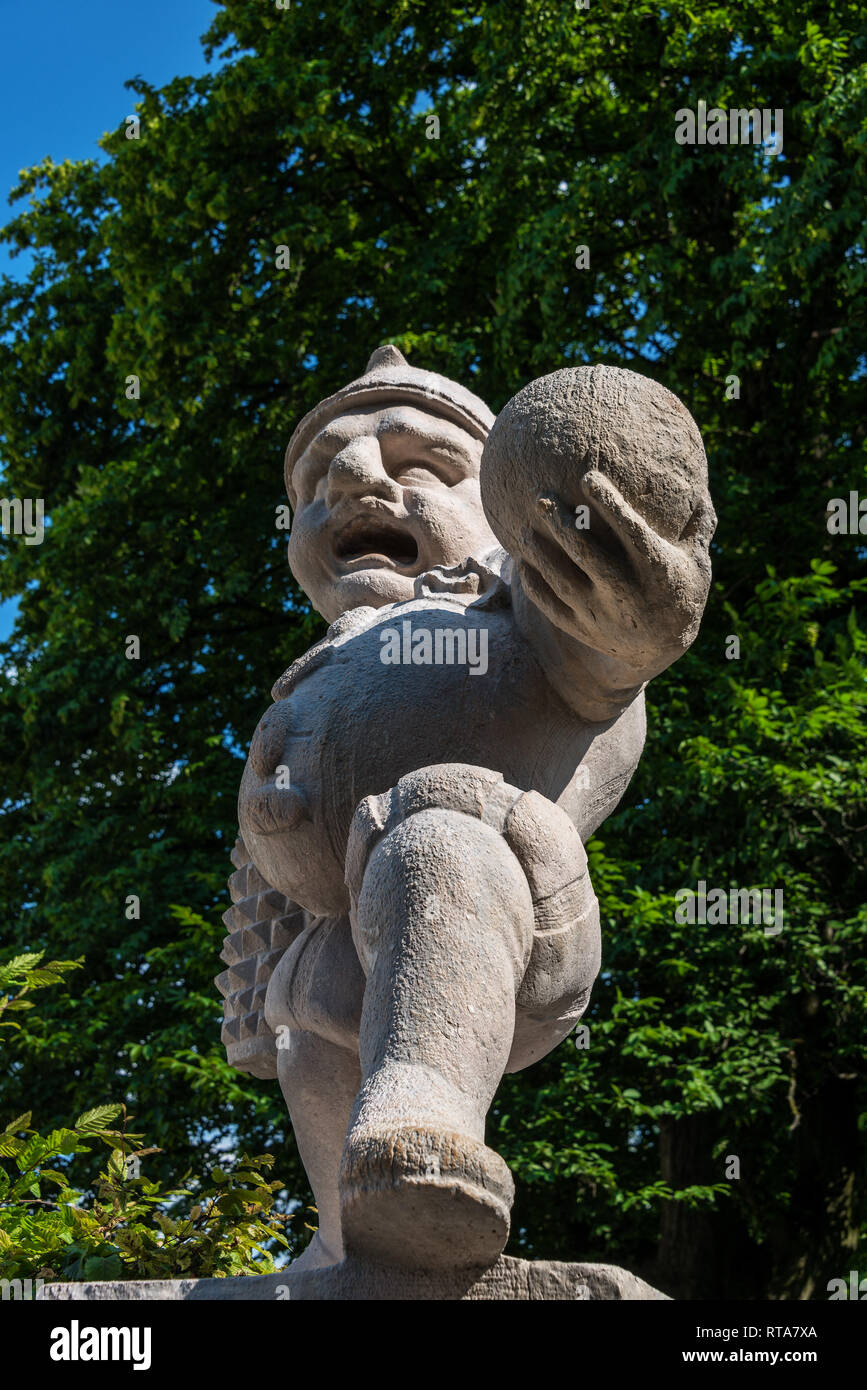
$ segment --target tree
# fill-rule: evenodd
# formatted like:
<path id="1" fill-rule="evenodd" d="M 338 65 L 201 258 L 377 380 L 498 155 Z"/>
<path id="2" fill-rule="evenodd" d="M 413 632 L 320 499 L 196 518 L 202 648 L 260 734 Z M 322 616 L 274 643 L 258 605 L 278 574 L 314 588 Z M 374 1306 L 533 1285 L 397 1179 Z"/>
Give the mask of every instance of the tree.
<path id="1" fill-rule="evenodd" d="M 521 1180 L 512 1248 L 537 1256 L 601 1257 L 645 1272 L 675 1294 L 816 1297 L 849 1268 L 863 1216 L 864 1006 L 864 637 L 855 612 L 863 586 L 860 538 L 827 530 L 827 503 L 864 483 L 866 38 L 855 3 L 702 6 L 644 0 L 579 9 L 564 0 L 440 7 L 390 0 L 279 9 L 225 0 L 206 41 L 224 61 L 213 75 L 156 89 L 136 80 L 139 137 L 107 136 L 105 164 L 43 164 L 22 179 L 31 200 L 4 235 L 37 257 L 27 280 L 0 289 L 0 430 L 8 496 L 44 497 L 50 524 L 42 547 L 5 539 L 0 593 L 21 596 L 19 621 L 2 657 L 0 898 L 15 948 L 86 957 L 72 1005 L 45 1014 L 44 1034 L 1 1084 L 4 1113 L 31 1108 L 43 1127 L 117 1096 L 119 1076 L 138 1124 L 176 1169 L 229 1143 L 281 1150 L 280 1170 L 307 1196 L 277 1091 L 232 1074 L 221 1059 L 214 986 L 241 753 L 276 676 L 321 630 L 288 576 L 276 522 L 282 448 L 301 413 L 358 372 L 375 344 L 392 340 L 415 362 L 466 380 L 496 410 L 533 375 L 599 359 L 654 375 L 685 399 L 705 434 L 720 525 L 714 549 L 716 587 L 694 650 L 651 687 L 648 751 L 621 810 L 589 847 L 608 935 L 584 1050 L 569 1043 L 501 1089 L 490 1134 Z M 785 889 L 785 930 L 676 923 L 674 894 L 697 884 Z M 684 146 L 674 140 L 677 111 L 712 106 L 783 111 L 783 154 L 750 145 Z M 726 1154 L 740 1158 L 740 1179 L 726 1178 Z"/>

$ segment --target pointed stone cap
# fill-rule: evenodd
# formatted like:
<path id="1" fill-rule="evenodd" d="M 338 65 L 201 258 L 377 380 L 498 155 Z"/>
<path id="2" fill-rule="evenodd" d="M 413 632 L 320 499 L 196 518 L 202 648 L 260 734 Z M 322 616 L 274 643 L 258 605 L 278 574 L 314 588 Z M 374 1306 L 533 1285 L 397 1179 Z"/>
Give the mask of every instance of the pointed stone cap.
<path id="1" fill-rule="evenodd" d="M 412 367 L 393 344 L 379 346 L 372 354 L 363 375 L 324 400 L 303 418 L 292 435 L 286 452 L 284 473 L 287 490 L 291 496 L 291 474 L 295 463 L 315 436 L 329 420 L 364 406 L 403 403 L 414 405 L 458 425 L 479 441 L 485 441 L 495 418 L 484 402 L 463 386 L 439 374 Z"/>
<path id="2" fill-rule="evenodd" d="M 409 365 L 407 361 L 398 348 L 391 344 L 387 344 L 376 349 L 369 358 L 365 371 L 366 375 L 380 368 L 391 367 L 405 367 Z"/>

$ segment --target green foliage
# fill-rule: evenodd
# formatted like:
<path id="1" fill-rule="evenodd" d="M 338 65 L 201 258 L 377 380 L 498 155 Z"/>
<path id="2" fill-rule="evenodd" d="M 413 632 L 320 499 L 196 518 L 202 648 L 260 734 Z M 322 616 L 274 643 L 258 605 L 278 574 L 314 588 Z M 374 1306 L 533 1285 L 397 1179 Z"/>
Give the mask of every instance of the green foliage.
<path id="1" fill-rule="evenodd" d="M 166 1189 L 141 1173 L 141 1161 L 159 1151 L 139 1144 L 142 1136 L 128 1131 L 125 1105 L 99 1105 L 79 1116 L 74 1124 L 41 1134 L 31 1126 L 31 1112 L 14 1117 L 0 1134 L 0 1278 L 40 1278 L 46 1281 L 169 1278 L 269 1273 L 274 1269 L 274 1249 L 290 1246 L 283 1229 L 290 1218 L 275 1210 L 275 1201 L 284 1184 L 263 1175 L 274 1163 L 272 1155 L 240 1156 L 229 1171 L 219 1166 L 189 1186 Z M 41 952 L 0 965 L 0 1006 L 19 1007 L 27 990 L 62 980 L 71 962 L 41 962 Z M 72 1181 L 72 1157 L 91 1153 L 97 1140 L 111 1151 L 86 1205 Z M 20 985 L 17 996 L 5 996 L 6 989 Z M 122 1115 L 122 1128 L 110 1127 Z"/>
<path id="2" fill-rule="evenodd" d="M 26 997 L 32 990 L 64 981 L 71 970 L 81 968 L 83 961 L 53 961 L 41 964 L 44 952 L 30 952 L 14 956 L 5 963 L 0 962 L 0 1028 L 12 1029 L 20 1032 L 23 1026 L 15 1020 L 5 1017 L 10 1013 L 33 1009 L 33 1001 Z"/>
<path id="3" fill-rule="evenodd" d="M 569 1044 L 501 1089 L 490 1132 L 521 1178 L 513 1247 L 533 1255 L 604 1256 L 692 1296 L 823 1297 L 827 1280 L 848 1271 L 864 1213 L 864 639 L 862 538 L 827 534 L 827 500 L 865 486 L 867 35 L 856 0 L 689 5 L 683 0 L 613 0 L 577 12 L 570 0 L 432 6 L 397 0 L 277 7 L 224 0 L 207 39 L 223 64 L 205 79 L 134 84 L 142 138 L 107 137 L 104 163 L 44 164 L 24 175 L 6 241 L 35 253 L 29 276 L 0 285 L 0 436 L 7 494 L 44 498 L 50 523 L 42 547 L 3 539 L 0 596 L 21 598 L 16 632 L 0 648 L 1 902 L 14 950 L 86 957 L 66 999 L 50 998 L 0 1085 L 8 1114 L 30 1107 L 49 1125 L 114 1095 L 122 1074 L 128 1104 L 162 1152 L 152 1159 L 161 1182 L 190 1163 L 209 1168 L 227 1140 L 252 1152 L 284 1146 L 290 1191 L 308 1195 L 278 1092 L 229 1070 L 218 1043 L 217 956 L 241 754 L 275 677 L 322 629 L 288 576 L 275 523 L 282 449 L 301 413 L 361 370 L 373 345 L 393 340 L 416 362 L 466 380 L 496 409 L 531 377 L 593 359 L 631 366 L 663 381 L 689 404 L 705 436 L 719 526 L 713 556 L 716 583 L 695 648 L 650 688 L 648 749 L 622 807 L 589 848 L 606 930 L 604 972 L 594 993 L 588 1051 Z M 673 895 L 697 882 L 785 889 L 784 932 L 677 925 Z M 684 148 L 673 140 L 676 110 L 707 105 L 783 109 L 784 153 L 776 159 L 751 146 Z M 725 1154 L 741 1156 L 741 1180 L 725 1179 Z M 141 661 L 125 659 L 127 635 L 141 638 Z M 575 269 L 575 245 L 590 246 L 590 269 Z M 291 269 L 275 269 L 278 245 L 291 246 Z M 729 634 L 740 636 L 740 661 L 725 658 Z M 140 399 L 125 398 L 128 375 L 141 377 Z M 427 114 L 439 116 L 440 139 L 426 139 Z"/>

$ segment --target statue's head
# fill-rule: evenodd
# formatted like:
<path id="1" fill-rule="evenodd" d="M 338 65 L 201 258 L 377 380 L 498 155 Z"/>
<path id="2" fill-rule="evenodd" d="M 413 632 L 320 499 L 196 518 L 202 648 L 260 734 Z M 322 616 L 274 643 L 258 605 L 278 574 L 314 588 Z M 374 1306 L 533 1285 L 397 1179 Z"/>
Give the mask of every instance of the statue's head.
<path id="1" fill-rule="evenodd" d="M 285 464 L 286 487 L 294 513 L 288 553 L 293 574 L 317 610 L 331 623 L 345 611 L 361 606 L 377 606 L 412 599 L 415 578 L 436 566 L 458 565 L 470 557 L 480 559 L 498 546 L 480 503 L 479 471 L 482 447 L 495 418 L 481 400 L 460 385 L 440 375 L 411 367 L 392 345 L 373 353 L 362 376 L 319 404 L 298 425 L 287 448 Z"/>

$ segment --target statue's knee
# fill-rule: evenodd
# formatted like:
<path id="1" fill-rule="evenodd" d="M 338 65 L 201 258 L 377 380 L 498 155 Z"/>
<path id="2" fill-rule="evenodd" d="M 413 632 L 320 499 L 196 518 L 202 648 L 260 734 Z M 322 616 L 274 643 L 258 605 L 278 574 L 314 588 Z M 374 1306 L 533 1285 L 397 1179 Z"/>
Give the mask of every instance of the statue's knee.
<path id="1" fill-rule="evenodd" d="M 565 1037 L 586 1007 L 601 959 L 598 905 L 588 873 L 586 853 L 579 834 L 563 810 L 536 792 L 525 792 L 506 783 L 501 775 L 476 766 L 451 764 L 422 769 L 405 777 L 386 794 L 365 799 L 358 808 L 350 832 L 346 873 L 356 947 L 367 974 L 379 950 L 383 927 L 405 914 L 407 885 L 427 894 L 426 909 L 431 926 L 447 915 L 453 929 L 484 917 L 484 926 L 514 927 L 521 921 L 515 952 L 517 1020 L 510 1070 L 518 1069 L 541 1057 Z"/>
<path id="2" fill-rule="evenodd" d="M 392 948 L 399 934 L 405 941 L 422 932 L 429 949 L 438 936 L 446 951 L 486 957 L 486 939 L 492 938 L 490 949 L 502 956 L 501 942 L 507 943 L 516 990 L 529 961 L 532 946 L 533 912 L 529 886 L 519 863 L 501 836 L 492 827 L 464 812 L 436 807 L 415 809 L 384 832 L 371 847 L 356 890 L 353 884 L 351 917 L 355 943 L 365 973 L 370 973 L 384 944 Z"/>

